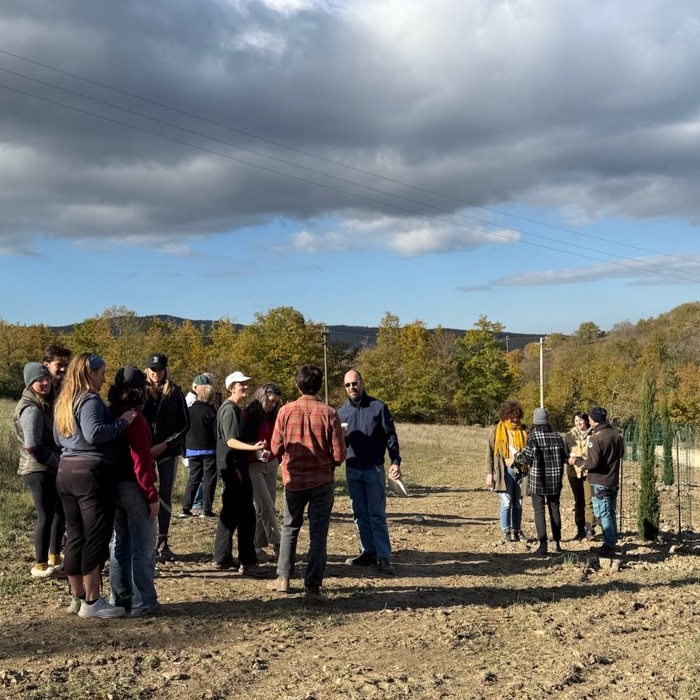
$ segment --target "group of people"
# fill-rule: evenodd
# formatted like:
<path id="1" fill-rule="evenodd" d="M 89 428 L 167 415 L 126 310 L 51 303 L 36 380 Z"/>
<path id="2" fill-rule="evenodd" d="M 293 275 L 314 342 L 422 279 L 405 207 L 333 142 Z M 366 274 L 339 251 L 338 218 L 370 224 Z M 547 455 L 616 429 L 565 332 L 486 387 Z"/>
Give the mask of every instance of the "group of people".
<path id="1" fill-rule="evenodd" d="M 587 413 L 578 411 L 574 416 L 574 427 L 563 437 L 552 429 L 546 409 L 539 407 L 533 411 L 533 426 L 528 431 L 522 423 L 524 412 L 519 402 L 510 400 L 500 405 L 498 412 L 498 422 L 489 433 L 486 461 L 486 486 L 498 494 L 500 502 L 500 520 L 503 542 L 516 542 L 522 538 L 522 498 L 525 493 L 531 496 L 538 544 L 537 554 L 548 555 L 549 545 L 545 507 L 549 514 L 552 552 L 561 553 L 562 528 L 560 500 L 565 469 L 574 499 L 574 516 L 577 530 L 574 540 L 594 539 L 596 523 L 602 529 L 603 545 L 595 551 L 599 554 L 614 555 L 617 543 L 616 509 L 623 445 L 622 435 L 609 424 L 605 408 L 596 406 Z"/>
<path id="2" fill-rule="evenodd" d="M 200 498 L 200 517 L 215 518 L 213 502 L 218 479 L 223 487 L 214 543 L 214 566 L 218 569 L 236 568 L 243 576 L 266 578 L 270 570 L 259 563 L 277 559 L 277 577 L 268 588 L 288 593 L 295 566 L 298 534 L 307 510 L 310 544 L 306 562 L 304 600 L 315 603 L 328 600 L 321 590 L 327 559 L 326 545 L 334 494 L 334 470 L 345 461 L 349 493 L 360 540 L 360 552 L 346 561 L 351 566 L 376 566 L 380 574 L 394 573 L 387 523 L 384 460 L 387 449 L 391 460 L 389 476 L 399 479 L 401 459 L 393 420 L 386 404 L 366 394 L 360 373 L 350 370 L 344 380 L 348 401 L 337 411 L 318 398 L 324 374 L 315 366 L 303 365 L 294 377 L 301 397 L 282 406 L 279 385 L 265 382 L 247 402 L 249 377 L 238 370 L 225 377 L 226 399 L 218 401 L 211 374 L 196 375 L 187 396 L 171 379 L 166 355 L 153 353 L 142 370 L 132 365 L 118 368 L 104 402 L 100 393 L 107 377 L 104 359 L 90 352 L 72 356 L 68 349 L 51 345 L 40 362 L 28 362 L 24 368 L 24 391 L 13 416 L 20 447 L 19 475 L 31 491 L 37 514 L 33 577 L 67 576 L 72 597 L 68 611 L 86 619 L 154 614 L 160 607 L 154 582 L 156 561 L 167 562 L 177 558 L 168 544 L 178 460 L 183 456 L 190 472 L 179 517 L 193 517 Z M 275 499 L 278 466 L 284 483 L 284 514 L 281 530 L 277 522 Z M 102 571 L 109 558 L 110 599 L 101 596 Z M 237 536 L 237 557 L 233 556 L 233 537 Z M 264 551 L 271 544 L 273 555 Z"/>

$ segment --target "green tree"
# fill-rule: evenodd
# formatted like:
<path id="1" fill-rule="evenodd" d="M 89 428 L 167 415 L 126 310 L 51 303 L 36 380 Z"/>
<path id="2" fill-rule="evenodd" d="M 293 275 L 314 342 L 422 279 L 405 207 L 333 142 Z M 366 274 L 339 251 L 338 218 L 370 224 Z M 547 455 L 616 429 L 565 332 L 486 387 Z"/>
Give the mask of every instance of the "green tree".
<path id="1" fill-rule="evenodd" d="M 463 337 L 457 340 L 457 348 L 456 359 L 459 384 L 455 397 L 455 404 L 458 415 L 470 424 L 486 424 L 491 422 L 499 404 L 508 397 L 514 385 L 514 379 L 510 371 L 503 349 L 496 335 L 504 331 L 501 323 L 492 323 L 482 314 L 475 324 L 473 329 L 468 330 Z"/>
<path id="2" fill-rule="evenodd" d="M 658 534 L 660 518 L 660 503 L 656 486 L 655 467 L 655 448 L 653 431 L 656 418 L 656 380 L 651 374 L 645 374 L 642 379 L 639 416 L 639 429 L 638 436 L 640 448 L 640 494 L 638 506 L 638 530 L 640 537 L 646 540 L 654 540 Z"/>
<path id="3" fill-rule="evenodd" d="M 668 486 L 674 483 L 673 441 L 674 437 L 674 428 L 670 419 L 667 401 L 665 398 L 660 407 L 660 418 L 662 431 L 663 449 L 663 483 Z"/>

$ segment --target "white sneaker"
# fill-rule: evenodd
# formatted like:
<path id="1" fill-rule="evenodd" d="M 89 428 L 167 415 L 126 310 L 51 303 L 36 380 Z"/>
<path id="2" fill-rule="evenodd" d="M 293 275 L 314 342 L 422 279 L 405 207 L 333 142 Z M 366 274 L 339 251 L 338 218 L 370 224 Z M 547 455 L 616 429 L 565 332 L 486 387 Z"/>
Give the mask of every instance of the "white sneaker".
<path id="1" fill-rule="evenodd" d="M 88 604 L 85 600 L 81 601 L 81 606 L 78 615 L 82 618 L 117 618 L 125 615 L 125 608 L 113 605 L 100 596 L 92 605 Z"/>

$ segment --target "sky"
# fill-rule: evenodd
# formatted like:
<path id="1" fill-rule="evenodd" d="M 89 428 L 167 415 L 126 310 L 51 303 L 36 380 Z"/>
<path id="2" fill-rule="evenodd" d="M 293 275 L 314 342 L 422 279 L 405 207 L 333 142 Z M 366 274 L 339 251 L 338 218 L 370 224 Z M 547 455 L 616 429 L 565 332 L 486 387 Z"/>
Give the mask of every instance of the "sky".
<path id="1" fill-rule="evenodd" d="M 622 322 L 650 318 L 700 298 L 700 80 L 700 4 L 687 0 L 507 0 L 122 0 L 117 4 L 82 0 L 2 0 L 0 16 L 0 318 L 11 323 L 65 325 L 122 305 L 140 315 L 167 314 L 193 319 L 229 318 L 245 325 L 274 307 L 291 306 L 316 323 L 376 326 L 388 310 L 405 323 L 421 320 L 429 327 L 469 328 L 483 315 L 514 333 L 570 333 L 589 320 L 605 331 Z"/>

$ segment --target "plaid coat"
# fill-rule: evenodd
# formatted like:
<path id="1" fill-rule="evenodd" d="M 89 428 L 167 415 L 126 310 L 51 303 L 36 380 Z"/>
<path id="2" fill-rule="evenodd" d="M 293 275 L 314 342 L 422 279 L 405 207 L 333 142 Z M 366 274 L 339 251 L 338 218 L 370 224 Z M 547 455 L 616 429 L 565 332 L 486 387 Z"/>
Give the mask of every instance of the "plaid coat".
<path id="1" fill-rule="evenodd" d="M 562 489 L 562 479 L 565 463 L 568 459 L 569 453 L 560 434 L 552 431 L 548 426 L 534 426 L 528 437 L 525 449 L 515 455 L 516 462 L 530 464 L 528 490 L 528 495 L 554 495 L 560 493 Z"/>

